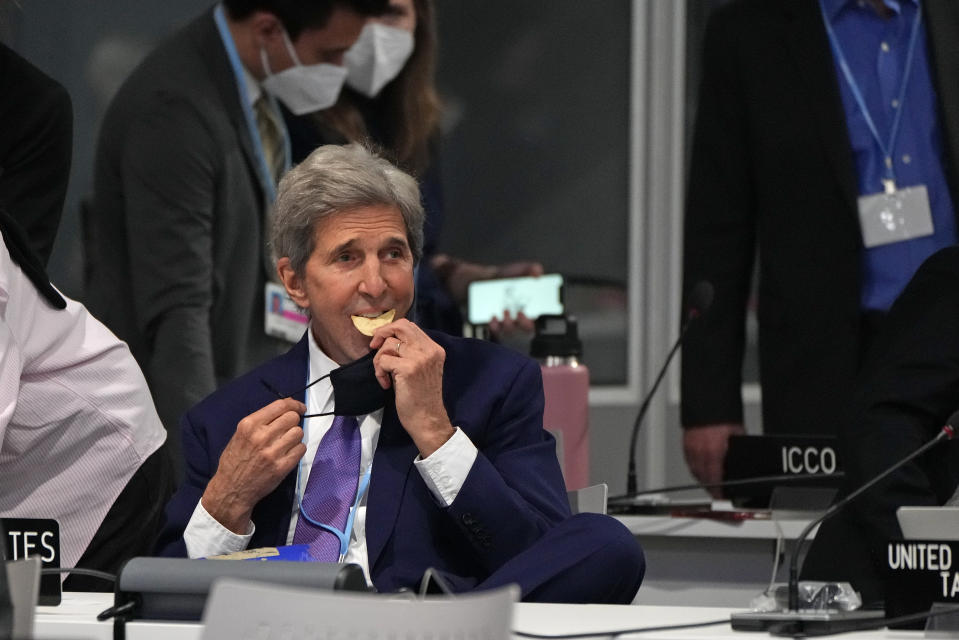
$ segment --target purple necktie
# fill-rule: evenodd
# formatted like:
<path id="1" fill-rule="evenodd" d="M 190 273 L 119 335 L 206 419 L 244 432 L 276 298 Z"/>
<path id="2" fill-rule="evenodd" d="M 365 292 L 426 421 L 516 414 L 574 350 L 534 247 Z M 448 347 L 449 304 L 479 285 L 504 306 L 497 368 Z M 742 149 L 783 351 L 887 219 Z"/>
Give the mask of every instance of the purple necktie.
<path id="1" fill-rule="evenodd" d="M 340 543 L 336 536 L 328 531 L 308 521 L 303 514 L 307 514 L 312 520 L 344 530 L 357 491 L 361 451 L 361 438 L 356 418 L 351 416 L 336 416 L 329 431 L 323 437 L 317 449 L 304 493 L 301 500 L 301 507 L 292 544 L 309 544 L 310 554 L 316 561 L 335 562 L 339 559 Z"/>

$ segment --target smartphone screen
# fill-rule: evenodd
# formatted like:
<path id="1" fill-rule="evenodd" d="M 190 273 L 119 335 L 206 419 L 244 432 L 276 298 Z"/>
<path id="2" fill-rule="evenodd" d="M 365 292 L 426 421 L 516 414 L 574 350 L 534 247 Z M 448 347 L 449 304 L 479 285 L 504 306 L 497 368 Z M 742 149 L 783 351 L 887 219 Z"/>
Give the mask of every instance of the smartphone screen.
<path id="1" fill-rule="evenodd" d="M 488 324 L 492 318 L 501 318 L 507 309 L 514 318 L 521 312 L 533 320 L 543 314 L 562 314 L 564 310 L 562 295 L 563 277 L 559 274 L 548 274 L 537 277 L 523 277 L 476 281 L 470 283 L 468 291 L 468 315 L 470 323 L 476 325 Z"/>

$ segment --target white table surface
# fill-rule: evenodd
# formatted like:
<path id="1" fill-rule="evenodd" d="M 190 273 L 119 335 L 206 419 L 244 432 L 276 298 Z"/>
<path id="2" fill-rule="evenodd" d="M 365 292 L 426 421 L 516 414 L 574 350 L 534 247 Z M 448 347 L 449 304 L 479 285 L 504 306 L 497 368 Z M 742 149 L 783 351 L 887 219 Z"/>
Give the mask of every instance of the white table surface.
<path id="1" fill-rule="evenodd" d="M 667 515 L 620 515 L 614 516 L 637 536 L 664 536 L 706 538 L 769 539 L 774 540 L 781 534 L 785 540 L 795 540 L 810 520 L 808 514 L 803 516 L 795 515 L 774 518 L 766 517 L 751 518 L 742 520 L 728 520 L 704 517 L 675 517 Z M 815 537 L 816 528 L 809 535 L 809 541 Z"/>
<path id="2" fill-rule="evenodd" d="M 113 605 L 113 594 L 103 593 L 82 593 L 64 592 L 60 606 L 38 606 L 34 626 L 34 637 L 38 640 L 113 640 L 113 621 L 100 622 L 96 620 L 97 614 Z M 158 622 L 136 622 L 127 625 L 127 640 L 195 640 L 201 637 L 202 627 L 196 623 Z"/>
<path id="3" fill-rule="evenodd" d="M 599 638 L 609 631 L 720 620 L 727 620 L 734 609 L 714 607 L 668 606 L 573 605 L 520 603 L 515 607 L 513 629 L 525 632 L 549 634 L 595 632 Z M 34 636 L 39 640 L 112 640 L 112 622 L 96 622 L 96 614 L 112 605 L 112 594 L 65 593 L 60 607 L 38 607 Z M 135 622 L 127 625 L 127 639 L 132 640 L 196 640 L 201 637 L 202 627 L 199 623 Z M 739 640 L 768 638 L 767 634 L 732 631 L 728 623 L 697 629 L 643 632 L 634 636 L 643 640 L 704 640 L 735 637 Z M 922 633 L 882 630 L 847 634 L 842 637 L 894 640 L 919 640 Z"/>
<path id="4" fill-rule="evenodd" d="M 751 598 L 761 591 L 768 579 L 772 561 L 773 542 L 781 531 L 785 540 L 793 539 L 809 520 L 802 518 L 782 518 L 777 522 L 767 519 L 753 519 L 737 522 L 699 518 L 660 516 L 618 516 L 620 520 L 645 544 L 648 558 L 647 579 L 637 598 L 639 606 L 623 607 L 520 604 L 516 609 L 514 628 L 525 631 L 543 630 L 547 633 L 607 630 L 607 622 L 618 628 L 683 623 L 695 619 L 716 619 L 747 606 Z M 70 640 L 82 638 L 112 640 L 112 622 L 97 623 L 96 614 L 112 605 L 112 594 L 66 593 L 60 607 L 38 607 L 36 638 Z M 200 637 L 200 627 L 195 623 L 131 623 L 127 628 L 130 640 L 196 639 Z M 732 633 L 728 625 L 681 632 L 644 633 L 643 638 L 711 638 Z M 719 605 L 726 608 L 660 606 L 687 603 Z M 757 576 L 736 577 L 748 569 L 753 570 Z"/>
<path id="5" fill-rule="evenodd" d="M 638 538 L 646 553 L 647 569 L 643 587 L 637 596 L 636 604 L 656 606 L 683 602 L 698 603 L 708 606 L 745 608 L 769 584 L 776 561 L 777 540 L 781 540 L 786 558 L 793 547 L 794 541 L 810 520 L 810 514 L 793 512 L 758 513 L 757 517 L 740 520 L 728 519 L 735 510 L 730 505 L 717 509 L 714 517 L 680 517 L 668 515 L 619 515 L 615 517 Z M 786 580 L 785 563 L 777 563 L 777 581 Z M 810 535 L 811 540 L 816 533 L 815 528 Z"/>

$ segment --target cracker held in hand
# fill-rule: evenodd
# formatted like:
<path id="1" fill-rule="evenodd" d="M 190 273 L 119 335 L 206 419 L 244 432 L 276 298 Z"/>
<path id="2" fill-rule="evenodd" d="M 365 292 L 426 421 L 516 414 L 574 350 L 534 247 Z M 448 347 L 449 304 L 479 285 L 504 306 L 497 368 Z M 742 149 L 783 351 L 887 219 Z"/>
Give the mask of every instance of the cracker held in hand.
<path id="1" fill-rule="evenodd" d="M 351 315 L 352 322 L 361 333 L 367 336 L 372 336 L 376 329 L 392 322 L 395 315 L 395 309 L 391 309 L 376 317 L 370 318 L 363 316 Z"/>

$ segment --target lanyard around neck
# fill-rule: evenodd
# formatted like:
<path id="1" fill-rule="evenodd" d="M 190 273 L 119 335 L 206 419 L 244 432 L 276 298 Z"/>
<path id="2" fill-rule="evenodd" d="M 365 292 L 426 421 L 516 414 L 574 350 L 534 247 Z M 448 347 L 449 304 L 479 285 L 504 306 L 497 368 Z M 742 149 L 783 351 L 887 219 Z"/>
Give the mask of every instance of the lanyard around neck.
<path id="1" fill-rule="evenodd" d="M 301 491 L 302 459 L 298 467 L 296 492 L 297 500 L 297 508 L 299 515 L 315 526 L 320 527 L 337 537 L 339 544 L 339 562 L 343 561 L 348 550 L 356 513 L 359 505 L 369 486 L 371 475 L 371 465 L 367 467 L 359 482 L 354 503 L 350 510 L 346 524 L 342 531 L 336 527 L 313 519 L 302 506 Z"/>
<path id="2" fill-rule="evenodd" d="M 315 520 L 305 510 L 302 505 L 302 495 L 301 488 L 303 463 L 302 458 L 297 468 L 296 497 L 298 514 L 310 523 L 323 529 L 336 536 L 339 542 L 339 562 L 343 561 L 348 550 L 356 513 L 359 505 L 369 486 L 371 475 L 371 464 L 368 465 L 359 482 L 354 502 L 350 511 L 343 531 L 332 525 Z M 308 389 L 321 380 L 327 378 L 329 373 L 308 383 L 300 393 L 305 393 Z M 304 420 L 308 418 L 330 415 L 332 412 L 303 415 Z M 309 357 L 307 363 L 307 378 L 308 382 L 311 375 Z M 309 408 L 309 393 L 305 394 L 303 399 Z M 304 445 L 305 443 L 306 433 L 304 428 Z"/>
<path id="3" fill-rule="evenodd" d="M 852 73 L 827 13 L 823 0 L 818 0 L 824 24 L 833 52 L 858 106 L 872 135 L 884 158 L 884 169 L 886 177 L 883 181 L 887 191 L 895 190 L 895 176 L 893 168 L 893 154 L 901 120 L 907 88 L 913 65 L 915 49 L 917 43 L 922 13 L 921 7 L 917 7 L 911 31 L 897 104 L 888 140 L 884 141 L 880 135 L 857 82 Z"/>

